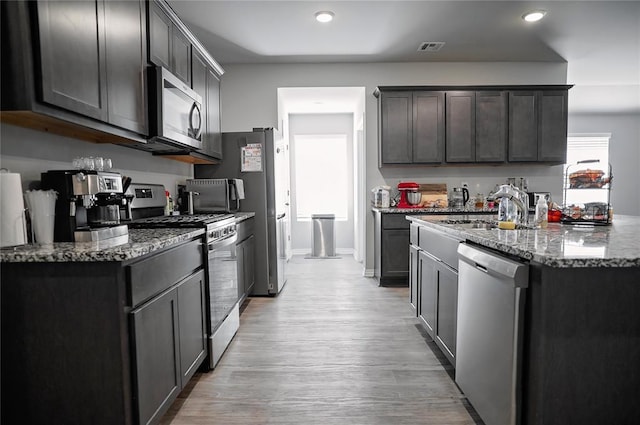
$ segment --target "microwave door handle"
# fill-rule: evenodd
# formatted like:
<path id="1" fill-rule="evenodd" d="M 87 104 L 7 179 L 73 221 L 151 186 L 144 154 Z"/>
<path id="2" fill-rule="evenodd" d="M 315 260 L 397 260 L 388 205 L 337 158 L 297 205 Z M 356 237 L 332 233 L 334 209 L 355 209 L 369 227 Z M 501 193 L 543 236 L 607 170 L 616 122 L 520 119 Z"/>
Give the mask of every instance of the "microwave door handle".
<path id="1" fill-rule="evenodd" d="M 194 138 L 199 139 L 202 129 L 202 118 L 200 109 L 198 106 L 197 102 L 194 102 L 190 110 L 189 117 L 189 124 L 194 135 Z M 198 119 L 197 128 L 194 124 L 194 115 L 197 110 L 197 121 Z"/>

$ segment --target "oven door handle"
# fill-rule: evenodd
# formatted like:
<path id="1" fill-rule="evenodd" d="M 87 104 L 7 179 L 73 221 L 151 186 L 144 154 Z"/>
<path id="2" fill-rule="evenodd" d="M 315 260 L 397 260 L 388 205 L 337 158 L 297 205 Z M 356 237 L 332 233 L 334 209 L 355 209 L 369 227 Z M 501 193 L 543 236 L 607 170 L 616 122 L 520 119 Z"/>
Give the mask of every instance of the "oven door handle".
<path id="1" fill-rule="evenodd" d="M 208 251 L 212 251 L 220 249 L 236 243 L 237 241 L 237 233 L 234 233 L 234 234 L 225 238 L 221 240 L 216 241 L 212 243 L 208 244 Z"/>

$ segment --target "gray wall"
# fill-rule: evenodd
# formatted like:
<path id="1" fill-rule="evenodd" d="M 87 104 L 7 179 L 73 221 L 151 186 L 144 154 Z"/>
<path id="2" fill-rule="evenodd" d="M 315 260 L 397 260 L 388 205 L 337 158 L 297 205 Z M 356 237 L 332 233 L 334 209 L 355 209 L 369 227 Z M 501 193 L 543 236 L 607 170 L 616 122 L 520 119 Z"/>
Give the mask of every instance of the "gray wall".
<path id="1" fill-rule="evenodd" d="M 184 184 L 185 180 L 193 176 L 193 169 L 192 165 L 172 160 L 152 156 L 152 154 L 117 145 L 92 143 L 6 124 L 2 123 L 0 127 L 0 166 L 21 174 L 23 189 L 27 189 L 34 184 L 39 185 L 41 172 L 54 169 L 72 169 L 72 161 L 75 156 L 98 156 L 112 158 L 114 170 L 124 175 L 131 177 L 133 182 L 163 184 L 171 193 L 174 199 L 177 192 L 176 184 Z"/>
<path id="2" fill-rule="evenodd" d="M 480 189 L 485 191 L 497 182 L 502 183 L 506 177 L 530 177 L 530 188 L 541 190 L 548 190 L 557 195 L 561 194 L 562 167 L 540 166 L 518 167 L 446 167 L 386 168 L 382 170 L 378 169 L 377 146 L 377 125 L 376 98 L 371 94 L 378 85 L 519 84 L 566 84 L 567 63 L 518 63 L 514 62 L 486 63 L 458 63 L 311 64 L 243 65 L 226 65 L 221 87 L 222 107 L 222 131 L 242 131 L 259 126 L 278 126 L 277 88 L 282 87 L 366 87 L 365 120 L 366 176 L 366 191 L 381 184 L 396 185 L 400 179 L 410 179 L 425 182 L 433 181 L 459 184 L 460 177 L 480 184 Z M 373 214 L 365 213 L 366 220 L 365 267 L 367 274 L 373 269 Z"/>
<path id="3" fill-rule="evenodd" d="M 340 252 L 351 252 L 354 248 L 354 222 L 353 169 L 353 114 L 289 114 L 289 129 L 291 156 L 291 174 L 292 180 L 291 185 L 292 195 L 291 199 L 292 227 L 291 233 L 293 253 L 299 253 L 303 250 L 305 254 L 311 253 L 312 241 L 312 224 L 310 220 L 298 221 L 296 213 L 296 191 L 305 189 L 295 187 L 295 166 L 294 160 L 295 152 L 295 136 L 309 134 L 346 134 L 349 154 L 348 162 L 350 166 L 348 172 L 349 180 L 343 183 L 349 188 L 348 220 L 336 220 L 335 224 L 336 240 L 336 250 Z"/>

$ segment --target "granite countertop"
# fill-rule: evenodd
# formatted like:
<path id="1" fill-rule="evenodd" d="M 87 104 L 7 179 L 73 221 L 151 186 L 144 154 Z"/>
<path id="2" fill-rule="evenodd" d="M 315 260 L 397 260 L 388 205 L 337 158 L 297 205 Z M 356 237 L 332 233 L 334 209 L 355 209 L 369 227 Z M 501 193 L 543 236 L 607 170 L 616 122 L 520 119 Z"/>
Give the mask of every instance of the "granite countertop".
<path id="1" fill-rule="evenodd" d="M 498 209 L 484 209 L 480 210 L 472 209 L 450 208 L 449 207 L 445 208 L 401 208 L 393 207 L 385 208 L 371 207 L 372 210 L 382 213 L 389 214 L 461 214 L 489 214 L 493 213 L 497 214 Z"/>
<path id="2" fill-rule="evenodd" d="M 448 216 L 424 215 L 426 216 L 406 216 L 409 221 L 434 228 L 477 244 L 528 260 L 535 261 L 548 266 L 561 268 L 582 267 L 640 267 L 640 217 L 617 215 L 610 226 L 581 226 L 550 223 L 546 229 L 521 230 L 483 229 L 469 229 L 459 225 L 442 223 Z M 472 220 L 482 219 L 495 220 L 495 215 L 478 216 L 473 214 Z M 461 215 L 452 215 L 450 219 L 460 219 Z"/>
<path id="3" fill-rule="evenodd" d="M 36 244 L 30 244 L 0 249 L 0 262 L 87 262 L 120 261 L 130 260 L 194 238 L 204 234 L 204 229 L 174 228 L 167 229 L 129 229 L 129 235 L 97 242 L 66 242 L 54 243 L 47 246 Z"/>
<path id="4" fill-rule="evenodd" d="M 235 212 L 236 223 L 239 223 L 248 219 L 255 216 L 255 212 L 237 212 L 236 214 Z"/>

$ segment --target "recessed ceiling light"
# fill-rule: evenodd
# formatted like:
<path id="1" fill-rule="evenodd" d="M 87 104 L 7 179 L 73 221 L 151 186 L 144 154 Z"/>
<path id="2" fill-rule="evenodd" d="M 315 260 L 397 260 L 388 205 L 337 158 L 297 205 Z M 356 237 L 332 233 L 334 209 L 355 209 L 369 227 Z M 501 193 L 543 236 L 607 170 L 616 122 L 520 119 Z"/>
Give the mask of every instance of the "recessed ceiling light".
<path id="1" fill-rule="evenodd" d="M 330 11 L 320 11 L 315 13 L 315 17 L 318 22 L 325 23 L 332 21 L 334 16 L 334 13 Z"/>
<path id="2" fill-rule="evenodd" d="M 521 18 L 528 22 L 536 22 L 540 20 L 545 16 L 547 12 L 544 10 L 536 10 L 525 13 Z"/>

